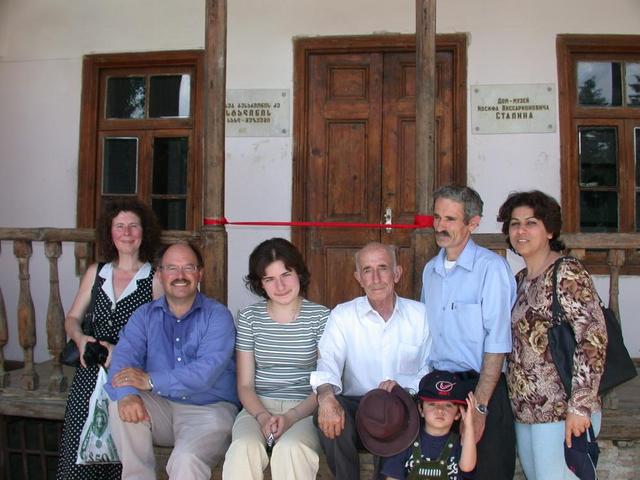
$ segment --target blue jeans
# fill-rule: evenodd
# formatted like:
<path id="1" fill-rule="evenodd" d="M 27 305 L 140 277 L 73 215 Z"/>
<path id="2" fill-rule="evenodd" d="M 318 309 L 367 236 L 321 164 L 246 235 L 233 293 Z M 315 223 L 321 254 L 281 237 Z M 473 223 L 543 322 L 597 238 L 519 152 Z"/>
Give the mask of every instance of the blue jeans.
<path id="1" fill-rule="evenodd" d="M 518 456 L 527 480 L 577 480 L 577 477 L 566 467 L 564 455 L 565 421 L 551 423 L 529 424 L 515 423 L 515 428 Z M 591 420 L 595 435 L 599 434 L 602 416 L 601 412 L 592 413 Z"/>

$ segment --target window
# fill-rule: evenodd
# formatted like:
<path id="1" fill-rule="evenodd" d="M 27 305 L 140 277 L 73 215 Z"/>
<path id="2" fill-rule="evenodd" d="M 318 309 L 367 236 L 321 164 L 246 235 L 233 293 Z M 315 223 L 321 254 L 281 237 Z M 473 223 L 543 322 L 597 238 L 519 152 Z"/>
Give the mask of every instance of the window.
<path id="1" fill-rule="evenodd" d="M 78 194 L 78 227 L 93 227 L 103 202 L 111 198 L 132 196 L 149 203 L 157 214 L 164 229 L 189 230 L 202 223 L 201 197 L 203 118 L 203 104 L 201 97 L 203 70 L 203 53 L 198 51 L 185 51 L 99 55 L 88 55 L 84 59 Z"/>
<path id="2" fill-rule="evenodd" d="M 561 147 L 562 197 L 565 232 L 640 232 L 640 36 L 589 35 L 560 35 L 557 40 Z M 586 260 L 593 265 L 605 264 L 604 253 L 589 253 Z M 629 251 L 628 265 L 640 267 L 640 255 Z"/>

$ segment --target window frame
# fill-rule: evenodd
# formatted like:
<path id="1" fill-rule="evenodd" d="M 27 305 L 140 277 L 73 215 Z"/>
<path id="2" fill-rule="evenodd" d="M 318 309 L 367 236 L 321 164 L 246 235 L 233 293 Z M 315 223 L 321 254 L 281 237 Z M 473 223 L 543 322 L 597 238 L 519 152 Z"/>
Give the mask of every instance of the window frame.
<path id="1" fill-rule="evenodd" d="M 617 170 L 619 203 L 618 208 L 618 233 L 635 232 L 635 209 L 640 207 L 635 205 L 635 175 L 631 175 L 635 169 L 635 155 L 633 151 L 633 139 L 629 139 L 629 127 L 636 126 L 640 127 L 640 107 L 616 106 L 578 106 L 576 74 L 577 61 L 638 61 L 640 57 L 640 35 L 583 35 L 563 34 L 557 36 L 556 45 L 557 54 L 560 136 L 561 196 L 563 211 L 563 231 L 580 233 L 580 190 L 579 179 L 580 173 L 578 135 L 579 126 L 594 126 L 623 125 L 618 131 L 618 157 Z M 585 261 L 593 273 L 609 273 L 606 261 L 606 252 L 587 252 Z M 640 274 L 640 255 L 635 251 L 629 251 L 627 257 L 627 262 L 621 273 L 632 274 Z"/>
<path id="2" fill-rule="evenodd" d="M 166 136 L 167 132 L 190 132 L 182 135 L 188 137 L 190 153 L 187 176 L 186 230 L 192 230 L 202 225 L 203 213 L 202 185 L 203 181 L 204 120 L 204 52 L 200 49 L 179 51 L 145 52 L 85 55 L 83 61 L 77 195 L 77 209 L 76 218 L 78 228 L 94 228 L 101 207 L 99 199 L 102 191 L 102 138 L 109 133 L 118 134 L 127 132 L 140 137 L 141 149 L 147 149 L 145 153 L 149 156 L 153 135 L 151 130 L 157 131 L 157 136 Z M 140 72 L 143 76 L 155 73 L 168 74 L 188 71 L 192 76 L 190 118 L 157 118 L 140 120 L 116 119 L 105 119 L 103 114 L 107 75 L 117 74 L 119 69 L 123 74 L 131 75 Z M 152 200 L 150 167 L 139 164 L 136 197 L 150 205 Z"/>

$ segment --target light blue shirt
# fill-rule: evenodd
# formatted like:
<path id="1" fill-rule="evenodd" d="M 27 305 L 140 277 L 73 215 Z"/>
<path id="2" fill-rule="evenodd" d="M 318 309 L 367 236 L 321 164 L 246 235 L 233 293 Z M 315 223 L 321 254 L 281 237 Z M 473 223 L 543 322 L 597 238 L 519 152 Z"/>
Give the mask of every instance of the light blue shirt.
<path id="1" fill-rule="evenodd" d="M 445 250 L 441 249 L 438 255 L 428 262 L 424 269 L 421 301 L 426 305 L 427 315 L 432 337 L 432 344 L 429 364 L 434 369 L 458 372 L 472 370 L 480 372 L 484 353 L 509 353 L 512 347 L 511 330 L 511 309 L 516 299 L 516 286 L 514 276 L 505 259 L 485 248 L 478 246 L 470 238 L 454 266 L 448 273 L 444 268 Z"/>
<path id="2" fill-rule="evenodd" d="M 179 403 L 201 405 L 224 401 L 239 404 L 236 389 L 236 368 L 234 350 L 236 331 L 231 313 L 225 306 L 198 292 L 191 308 L 184 316 L 177 318 L 171 312 L 164 296 L 140 307 L 134 312 L 120 334 L 118 343 L 115 348 L 105 390 L 112 400 L 119 400 L 129 394 L 137 394 L 138 390 L 133 387 L 112 387 L 111 382 L 115 374 L 126 367 L 140 368 L 150 375 L 154 384 L 153 393 Z"/>

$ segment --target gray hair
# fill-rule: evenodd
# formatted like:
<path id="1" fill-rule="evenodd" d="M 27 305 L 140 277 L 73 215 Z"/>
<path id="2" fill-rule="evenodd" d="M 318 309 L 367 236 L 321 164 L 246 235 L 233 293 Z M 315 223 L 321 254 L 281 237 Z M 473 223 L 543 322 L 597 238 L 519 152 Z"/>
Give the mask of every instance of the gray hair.
<path id="1" fill-rule="evenodd" d="M 464 223 L 468 224 L 471 218 L 475 216 L 482 216 L 483 206 L 483 202 L 478 192 L 468 186 L 454 185 L 446 185 L 436 190 L 433 195 L 434 203 L 440 198 L 448 199 L 456 202 L 462 204 L 464 212 Z"/>
<path id="2" fill-rule="evenodd" d="M 385 250 L 391 259 L 391 269 L 395 272 L 397 266 L 396 249 L 394 245 L 387 244 L 383 244 L 379 242 L 370 242 L 365 245 L 355 253 L 355 263 L 356 271 L 359 271 L 359 255 L 364 251 L 369 249 L 378 248 Z"/>

